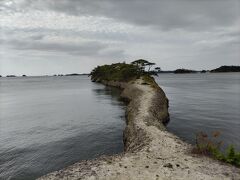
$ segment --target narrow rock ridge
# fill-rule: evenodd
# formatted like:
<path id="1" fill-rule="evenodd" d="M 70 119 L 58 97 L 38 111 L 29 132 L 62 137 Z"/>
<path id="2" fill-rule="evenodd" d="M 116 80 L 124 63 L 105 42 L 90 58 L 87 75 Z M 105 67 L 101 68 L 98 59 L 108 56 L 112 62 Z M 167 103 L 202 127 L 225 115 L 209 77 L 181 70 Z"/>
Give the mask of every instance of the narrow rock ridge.
<path id="1" fill-rule="evenodd" d="M 162 130 L 165 130 L 165 126 L 163 124 L 169 122 L 168 104 L 168 100 L 164 92 L 159 88 L 152 88 L 151 91 L 147 91 L 150 93 L 145 93 L 146 91 L 145 85 L 142 85 L 144 80 L 139 79 L 134 82 L 128 83 L 122 83 L 110 81 L 101 81 L 104 85 L 118 87 L 122 89 L 121 97 L 126 100 L 128 104 L 126 112 L 126 127 L 124 131 L 124 148 L 125 152 L 134 152 L 139 150 L 143 147 L 150 143 L 151 139 L 144 130 L 144 125 L 151 126 L 155 126 Z M 152 97 L 145 97 L 147 95 Z M 145 99 L 143 101 L 142 96 Z"/>
<path id="2" fill-rule="evenodd" d="M 125 180 L 132 179 L 136 180 L 155 179 L 182 179 L 186 180 L 211 179 L 240 179 L 240 169 L 220 162 L 207 157 L 202 157 L 196 156 L 190 153 L 192 147 L 167 131 L 164 125 L 169 121 L 168 106 L 168 100 L 162 89 L 154 82 L 150 84 L 142 79 L 139 79 L 135 81 L 127 83 L 107 81 L 101 81 L 104 85 L 114 86 L 123 89 L 121 96 L 128 101 L 126 113 L 126 128 L 124 131 L 124 144 L 125 148 L 124 153 L 111 156 L 104 156 L 91 160 L 82 161 L 74 164 L 61 170 L 53 172 L 38 179 L 44 180 L 47 179 L 53 180 L 62 179 L 70 180 L 81 179 L 98 179 Z"/>

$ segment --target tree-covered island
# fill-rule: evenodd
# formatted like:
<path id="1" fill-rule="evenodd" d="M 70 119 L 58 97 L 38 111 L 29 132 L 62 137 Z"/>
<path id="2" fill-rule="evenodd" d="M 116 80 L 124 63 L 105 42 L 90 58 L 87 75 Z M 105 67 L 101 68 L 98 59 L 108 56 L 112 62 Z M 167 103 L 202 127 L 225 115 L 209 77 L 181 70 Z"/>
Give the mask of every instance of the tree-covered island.
<path id="1" fill-rule="evenodd" d="M 154 70 L 150 69 L 156 64 L 143 59 L 139 59 L 134 61 L 129 64 L 125 63 L 126 62 L 120 63 L 115 63 L 110 65 L 106 65 L 98 66 L 92 70 L 90 74 L 92 81 L 99 81 L 103 80 L 108 81 L 114 81 L 127 82 L 138 78 L 142 76 L 144 76 L 157 75 L 157 71 L 159 71 L 160 67 L 158 67 Z"/>

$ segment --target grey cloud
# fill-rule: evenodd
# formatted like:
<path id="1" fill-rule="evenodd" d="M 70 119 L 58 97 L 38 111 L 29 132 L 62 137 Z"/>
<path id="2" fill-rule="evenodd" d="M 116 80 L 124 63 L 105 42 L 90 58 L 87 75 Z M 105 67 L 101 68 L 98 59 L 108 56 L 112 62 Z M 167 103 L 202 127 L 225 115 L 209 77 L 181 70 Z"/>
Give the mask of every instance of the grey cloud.
<path id="1" fill-rule="evenodd" d="M 240 40 L 240 31 L 239 33 L 240 30 L 240 29 L 238 30 L 227 32 L 225 32 L 219 35 L 219 38 L 226 37 L 232 38 L 236 40 Z"/>
<path id="2" fill-rule="evenodd" d="M 49 52 L 54 52 L 63 53 L 76 54 L 86 56 L 92 56 L 97 55 L 99 54 L 101 50 L 103 50 L 108 47 L 107 46 L 98 42 L 90 42 L 73 44 L 61 43 L 46 42 L 34 41 L 14 40 L 2 40 L 0 41 L 2 45 L 3 46 L 7 46 L 14 49 L 19 50 L 33 50 Z"/>
<path id="3" fill-rule="evenodd" d="M 71 71 L 71 60 L 76 60 L 81 59 L 81 61 L 74 61 L 73 66 L 77 63 L 83 63 L 81 70 L 89 70 L 98 64 L 109 63 L 120 61 L 124 59 L 126 61 L 139 58 L 155 59 L 157 63 L 165 69 L 174 69 L 180 66 L 192 68 L 214 68 L 223 64 L 239 64 L 240 30 L 239 26 L 240 14 L 240 0 L 20 0 L 12 0 L 12 4 L 6 4 L 9 0 L 0 0 L 0 14 L 9 16 L 9 20 L 13 16 L 24 15 L 31 16 L 31 13 L 38 15 L 35 10 L 40 10 L 54 16 L 65 14 L 66 20 L 60 23 L 60 27 L 46 26 L 38 17 L 39 22 L 33 22 L 32 26 L 27 26 L 15 25 L 11 26 L 1 27 L 0 39 L 1 49 L 5 57 L 0 59 L 0 62 L 8 63 L 9 56 L 14 56 L 11 62 L 18 62 L 25 59 L 29 59 L 34 55 L 41 63 L 46 62 L 57 63 L 64 66 L 65 70 Z M 118 27 L 125 26 L 129 26 L 123 30 L 120 28 L 115 31 L 111 31 L 111 24 L 103 23 L 99 29 L 105 26 L 110 31 L 98 31 L 99 22 L 93 29 L 82 30 L 77 28 L 63 28 L 73 23 L 80 24 L 78 18 L 72 17 L 75 21 L 67 22 L 68 15 L 83 17 L 89 16 L 113 18 L 108 21 L 121 25 Z M 53 72 L 53 67 L 46 67 L 46 72 Z M 54 24 L 54 18 L 49 20 L 45 18 L 46 22 Z M 35 73 L 39 66 L 35 66 L 31 71 Z M 63 65 L 59 60 L 61 57 L 66 63 Z M 88 64 L 88 68 L 84 66 L 84 63 Z M 38 23 L 43 25 L 38 28 Z M 84 60 L 79 58 L 84 55 Z M 132 24 L 130 26 L 126 25 L 126 23 Z M 40 15 L 45 15 L 41 11 Z M 53 56 L 60 57 L 54 59 Z M 51 13 L 53 11 L 58 13 Z"/>
<path id="4" fill-rule="evenodd" d="M 49 52 L 68 53 L 73 55 L 102 56 L 108 56 L 108 57 L 112 56 L 116 58 L 122 58 L 126 56 L 125 51 L 119 47 L 115 47 L 117 46 L 115 42 L 123 41 L 124 39 L 126 42 L 127 38 L 123 34 L 115 33 L 104 33 L 83 31 L 65 30 L 55 30 L 44 28 L 13 28 L 11 29 L 3 29 L 2 34 L 2 40 L 0 37 L 0 44 L 2 44 L 2 47 L 6 47 L 19 50 L 35 50 Z M 48 38 L 54 37 L 65 38 L 72 37 L 72 38 L 76 37 L 80 37 L 87 40 L 89 41 L 84 43 L 78 42 L 73 43 L 69 43 L 60 42 L 62 43 L 51 42 L 46 38 L 50 37 Z"/>
<path id="5" fill-rule="evenodd" d="M 152 0 L 102 0 L 61 0 L 56 1 L 50 0 L 26 0 L 22 5 L 22 7 L 34 8 L 44 10 L 44 9 L 58 11 L 69 14 L 76 15 L 85 15 L 104 16 L 135 24 L 147 26 L 154 26 L 163 30 L 179 29 L 196 30 L 194 31 L 203 30 L 215 27 L 222 26 L 231 25 L 235 23 L 239 20 L 240 2 L 239 0 L 173 0 L 160 0 L 162 1 Z"/>
<path id="6" fill-rule="evenodd" d="M 107 49 L 103 51 L 102 51 L 100 55 L 105 56 L 106 55 L 111 57 L 118 58 L 120 59 L 125 57 L 126 55 L 124 50 L 120 49 Z"/>
<path id="7" fill-rule="evenodd" d="M 36 35 L 30 36 L 31 41 L 32 40 L 42 40 L 45 36 L 40 34 L 38 35 Z"/>

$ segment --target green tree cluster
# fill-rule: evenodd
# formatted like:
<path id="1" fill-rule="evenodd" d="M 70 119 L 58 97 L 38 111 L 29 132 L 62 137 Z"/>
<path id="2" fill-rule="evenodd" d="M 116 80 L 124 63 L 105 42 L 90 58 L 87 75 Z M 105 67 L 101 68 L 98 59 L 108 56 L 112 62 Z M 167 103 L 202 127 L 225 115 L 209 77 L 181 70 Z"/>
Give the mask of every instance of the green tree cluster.
<path id="1" fill-rule="evenodd" d="M 156 64 L 154 63 L 152 63 L 146 60 L 141 59 L 137 60 L 132 62 L 133 63 L 128 64 L 124 62 L 122 63 L 114 63 L 116 64 L 98 66 L 92 70 L 90 74 L 92 81 L 99 81 L 103 80 L 110 81 L 120 81 L 127 82 L 134 79 L 141 77 L 139 76 L 148 75 L 156 75 L 156 73 L 155 71 L 151 71 L 151 67 Z"/>

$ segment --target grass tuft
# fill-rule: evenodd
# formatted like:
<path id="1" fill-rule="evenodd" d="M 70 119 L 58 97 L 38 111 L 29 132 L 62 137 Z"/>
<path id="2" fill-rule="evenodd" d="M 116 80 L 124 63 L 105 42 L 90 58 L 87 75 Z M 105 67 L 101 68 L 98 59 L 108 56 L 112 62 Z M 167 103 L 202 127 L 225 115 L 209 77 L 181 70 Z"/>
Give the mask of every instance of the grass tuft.
<path id="1" fill-rule="evenodd" d="M 199 154 L 209 156 L 224 162 L 240 167 L 240 152 L 237 152 L 234 147 L 233 145 L 230 145 L 225 152 L 223 152 L 221 151 L 222 141 L 219 141 L 218 139 L 220 135 L 220 131 L 216 131 L 212 133 L 211 136 L 203 132 L 197 133 L 196 138 L 196 145 L 193 149 L 192 152 L 196 154 Z"/>

